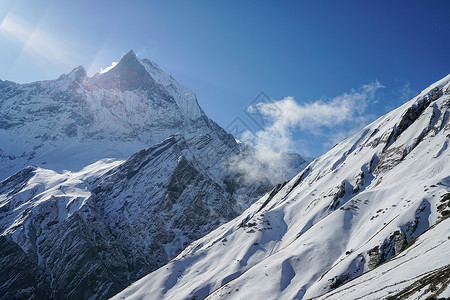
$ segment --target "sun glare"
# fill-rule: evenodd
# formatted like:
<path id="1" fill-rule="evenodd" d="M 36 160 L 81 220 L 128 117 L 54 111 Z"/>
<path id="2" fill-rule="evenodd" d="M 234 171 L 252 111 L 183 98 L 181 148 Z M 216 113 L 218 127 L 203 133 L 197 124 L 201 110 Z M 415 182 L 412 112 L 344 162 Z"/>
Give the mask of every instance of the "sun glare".
<path id="1" fill-rule="evenodd" d="M 0 29 L 2 33 L 5 33 L 17 39 L 23 43 L 26 44 L 32 33 L 31 27 L 24 21 L 11 13 L 9 13 L 4 19 L 1 25 L 0 24 Z"/>
<path id="2" fill-rule="evenodd" d="M 39 26 L 33 26 L 28 22 L 15 14 L 9 13 L 4 19 L 0 26 L 0 33 L 4 34 L 17 40 L 23 44 L 23 52 L 28 52 L 29 54 L 33 54 L 52 62 L 58 61 L 59 63 L 68 64 L 73 64 L 67 60 L 68 56 L 64 56 L 70 51 L 65 51 L 63 47 L 56 42 L 51 36 L 39 28 Z"/>

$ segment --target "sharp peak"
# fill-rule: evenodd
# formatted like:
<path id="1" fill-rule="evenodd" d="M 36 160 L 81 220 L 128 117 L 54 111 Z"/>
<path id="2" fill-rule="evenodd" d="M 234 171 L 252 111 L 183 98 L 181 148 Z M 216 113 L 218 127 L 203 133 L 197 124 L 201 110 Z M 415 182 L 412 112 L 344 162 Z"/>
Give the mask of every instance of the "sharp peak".
<path id="1" fill-rule="evenodd" d="M 120 58 L 118 65 L 119 64 L 122 62 L 126 62 L 135 61 L 140 62 L 140 60 L 137 56 L 133 50 L 131 50 L 128 52 Z"/>
<path id="2" fill-rule="evenodd" d="M 137 58 L 137 56 L 133 50 L 131 50 L 123 56 L 122 59 L 126 57 L 133 58 Z"/>
<path id="3" fill-rule="evenodd" d="M 132 49 L 129 52 L 125 54 L 115 66 L 110 70 L 114 70 L 117 72 L 121 72 L 118 70 L 125 70 L 131 68 L 141 68 L 146 71 L 144 72 L 152 76 L 155 70 L 158 73 L 162 73 L 166 74 L 156 63 L 146 58 L 139 58 Z M 174 79 L 168 73 L 167 75 Z"/>
<path id="4" fill-rule="evenodd" d="M 148 71 L 143 61 L 137 57 L 133 50 L 131 50 L 121 58 L 119 62 L 105 71 L 100 73 L 96 78 L 97 80 L 106 79 L 103 83 L 103 87 L 117 88 L 124 90 L 134 90 L 140 88 L 151 88 L 155 83 L 155 81 Z M 111 80 L 112 76 L 116 79 Z"/>
<path id="5" fill-rule="evenodd" d="M 133 65 L 136 66 L 136 62 L 137 63 L 140 65 L 142 65 L 140 60 L 132 49 L 130 51 L 121 57 L 121 58 L 117 64 L 113 69 L 117 69 L 116 67 L 120 66 L 119 67 L 118 69 L 122 68 L 121 67 Z"/>
<path id="6" fill-rule="evenodd" d="M 129 52 L 122 56 L 122 57 L 119 62 L 123 60 L 124 61 L 128 61 L 135 60 L 142 64 L 144 64 L 153 68 L 155 68 L 162 72 L 163 72 L 161 68 L 154 62 L 147 58 L 139 58 L 132 49 Z"/>

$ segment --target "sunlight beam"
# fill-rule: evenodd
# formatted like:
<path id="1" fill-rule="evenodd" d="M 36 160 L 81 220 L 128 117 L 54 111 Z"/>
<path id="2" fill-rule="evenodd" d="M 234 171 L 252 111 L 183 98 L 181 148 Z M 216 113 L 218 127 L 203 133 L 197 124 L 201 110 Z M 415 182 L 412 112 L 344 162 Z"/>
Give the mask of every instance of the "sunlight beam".
<path id="1" fill-rule="evenodd" d="M 4 19 L 0 26 L 0 33 L 5 34 L 17 40 L 23 44 L 23 51 L 44 59 L 49 62 L 56 63 L 73 67 L 76 64 L 70 59 L 72 50 L 68 49 L 59 43 L 47 33 L 45 31 L 41 30 L 39 26 L 33 26 L 25 20 L 15 14 L 9 13 Z"/>

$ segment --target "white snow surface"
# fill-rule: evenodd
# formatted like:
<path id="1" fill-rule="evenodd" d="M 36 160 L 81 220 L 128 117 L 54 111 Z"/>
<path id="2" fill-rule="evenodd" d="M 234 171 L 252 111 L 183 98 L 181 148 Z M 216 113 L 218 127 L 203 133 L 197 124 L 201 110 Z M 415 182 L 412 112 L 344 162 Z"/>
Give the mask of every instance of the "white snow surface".
<path id="1" fill-rule="evenodd" d="M 100 160 L 77 171 L 57 171 L 34 166 L 28 167 L 0 182 L 0 242 L 18 246 L 13 254 L 35 258 L 30 267 L 38 266 L 47 272 L 48 277 L 39 279 L 45 289 L 56 294 L 53 298 L 58 299 L 64 295 L 76 298 L 103 299 L 116 293 L 132 282 L 167 262 L 181 252 L 189 243 L 236 216 L 259 195 L 270 187 L 267 182 L 255 182 L 251 185 L 229 186 L 223 181 L 224 176 L 232 177 L 233 173 L 219 174 L 219 170 L 234 150 L 223 146 L 223 141 L 206 136 L 199 136 L 187 141 L 180 135 L 174 135 L 158 144 L 140 151 L 123 161 L 108 159 Z M 33 282 L 20 282 L 23 272 L 29 272 L 26 268 L 14 267 L 18 258 L 6 250 L 2 254 L 2 262 L 7 261 L 9 270 L 19 275 L 10 278 L 3 284 L 0 294 Z M 94 281 L 91 287 L 79 288 L 79 280 L 85 280 Z M 214 149 L 216 164 L 210 166 L 210 148 Z M 84 262 L 81 266 L 67 262 L 72 260 Z M 19 298 L 28 298 L 27 294 L 21 294 Z M 62 286 L 53 283 L 64 282 Z"/>
<path id="2" fill-rule="evenodd" d="M 446 276 L 448 281 L 448 276 L 450 268 L 448 264 L 449 260 L 449 254 L 448 250 L 450 246 L 449 230 L 450 226 L 450 218 L 445 220 L 431 227 L 422 235 L 408 248 L 397 256 L 374 270 L 366 273 L 343 286 L 316 299 L 381 299 L 387 295 L 397 296 L 398 291 L 406 291 L 400 296 L 405 296 L 411 299 L 426 299 L 434 294 L 430 284 L 422 284 L 429 278 L 435 276 Z M 446 286 L 437 280 L 436 281 L 435 289 L 442 289 L 438 297 L 445 298 L 450 298 L 450 286 Z"/>
<path id="3" fill-rule="evenodd" d="M 33 170 L 34 174 L 26 185 L 15 198 L 13 202 L 8 204 L 10 195 L 4 193 L 0 194 L 0 208 L 6 205 L 13 205 L 14 209 L 9 208 L 13 213 L 3 217 L 0 227 L 0 234 L 5 235 L 12 234 L 13 240 L 20 231 L 18 228 L 22 229 L 24 211 L 29 211 L 54 199 L 58 206 L 58 215 L 55 219 L 62 221 L 71 216 L 73 212 L 78 211 L 84 205 L 86 200 L 91 196 L 91 192 L 88 188 L 90 180 L 99 177 L 111 169 L 123 163 L 123 161 L 108 159 L 103 159 L 85 167 L 77 172 L 67 171 L 59 173 L 53 170 L 40 168 Z M 13 222 L 8 220 L 15 220 Z"/>
<path id="4" fill-rule="evenodd" d="M 136 282 L 112 299 L 309 299 L 320 296 L 324 299 L 380 299 L 399 293 L 412 299 L 430 296 L 449 296 L 449 251 L 450 161 L 448 146 L 450 139 L 450 75 L 426 89 L 400 107 L 388 113 L 334 147 L 327 153 L 310 163 L 308 167 L 285 185 L 280 185 L 256 202 L 240 216 L 191 244 L 171 262 Z M 411 285 L 415 282 L 423 289 L 415 290 Z M 433 274 L 442 276 L 441 282 L 433 278 Z"/>

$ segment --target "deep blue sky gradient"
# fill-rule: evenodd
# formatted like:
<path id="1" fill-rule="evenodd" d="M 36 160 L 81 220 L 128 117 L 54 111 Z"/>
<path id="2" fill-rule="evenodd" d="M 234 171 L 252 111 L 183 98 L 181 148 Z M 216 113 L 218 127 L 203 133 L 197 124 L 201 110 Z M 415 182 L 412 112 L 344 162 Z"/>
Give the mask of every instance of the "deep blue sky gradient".
<path id="1" fill-rule="evenodd" d="M 140 56 L 150 59 L 196 93 L 200 104 L 210 117 L 225 128 L 237 116 L 250 127 L 254 125 L 242 110 L 262 91 L 276 100 L 292 95 L 299 104 L 320 100 L 324 101 L 377 80 L 386 87 L 377 93 L 379 101 L 368 107 L 366 113 L 375 118 L 404 102 L 415 93 L 450 73 L 450 1 L 191 1 L 100 1 L 1 0 L 0 5 L 0 23 L 9 18 L 26 28 L 22 35 L 0 29 L 0 79 L 22 83 L 46 79 L 54 79 L 82 64 L 91 76 L 132 49 Z M 295 132 L 294 136 L 303 146 L 297 150 L 309 155 L 319 155 L 329 148 L 329 137 L 319 137 L 303 132 Z M 35 43 L 43 35 L 45 44 Z M 34 40 L 29 37 L 35 32 Z M 355 128 L 342 128 L 350 131 Z"/>

